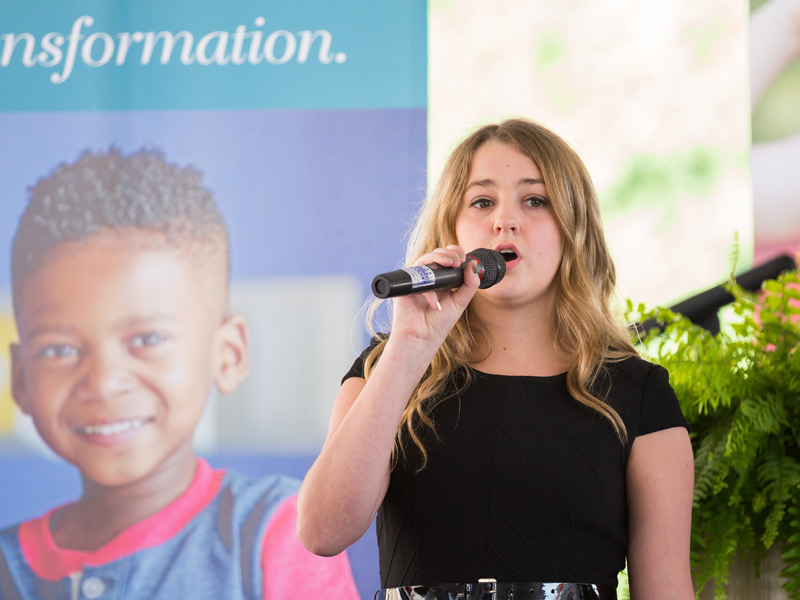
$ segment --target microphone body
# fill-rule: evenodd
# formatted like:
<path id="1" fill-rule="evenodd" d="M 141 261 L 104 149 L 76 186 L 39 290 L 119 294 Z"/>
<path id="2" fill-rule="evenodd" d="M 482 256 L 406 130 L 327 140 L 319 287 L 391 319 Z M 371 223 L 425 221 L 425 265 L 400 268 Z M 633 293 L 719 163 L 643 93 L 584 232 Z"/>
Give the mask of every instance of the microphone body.
<path id="1" fill-rule="evenodd" d="M 498 251 L 480 248 L 466 254 L 466 261 L 458 267 L 443 267 L 435 263 L 431 264 L 405 268 L 377 275 L 372 281 L 371 288 L 374 295 L 379 298 L 388 298 L 441 289 L 455 289 L 464 283 L 464 269 L 473 261 L 478 262 L 478 274 L 481 280 L 480 289 L 485 289 L 497 283 L 504 277 L 506 270 L 505 259 Z"/>

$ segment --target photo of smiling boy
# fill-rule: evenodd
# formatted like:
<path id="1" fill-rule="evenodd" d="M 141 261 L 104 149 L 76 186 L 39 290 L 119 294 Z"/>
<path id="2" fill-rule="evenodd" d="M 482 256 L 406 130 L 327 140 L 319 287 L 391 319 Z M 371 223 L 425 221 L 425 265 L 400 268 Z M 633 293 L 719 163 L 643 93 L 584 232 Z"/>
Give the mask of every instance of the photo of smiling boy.
<path id="1" fill-rule="evenodd" d="M 167 163 L 159 152 L 142 151 L 125 157 L 114 149 L 99 154 L 85 153 L 73 165 L 62 165 L 30 189 L 30 201 L 20 221 L 12 249 L 12 299 L 20 342 L 11 346 L 13 398 L 51 449 L 79 469 L 83 492 L 77 501 L 0 532 L 0 598 L 166 598 L 358 598 L 346 554 L 325 560 L 308 553 L 296 539 L 296 493 L 300 482 L 281 476 L 250 479 L 231 471 L 216 470 L 194 452 L 193 435 L 213 385 L 223 394 L 232 392 L 250 370 L 247 327 L 242 317 L 228 312 L 228 240 L 226 226 L 199 171 Z"/>

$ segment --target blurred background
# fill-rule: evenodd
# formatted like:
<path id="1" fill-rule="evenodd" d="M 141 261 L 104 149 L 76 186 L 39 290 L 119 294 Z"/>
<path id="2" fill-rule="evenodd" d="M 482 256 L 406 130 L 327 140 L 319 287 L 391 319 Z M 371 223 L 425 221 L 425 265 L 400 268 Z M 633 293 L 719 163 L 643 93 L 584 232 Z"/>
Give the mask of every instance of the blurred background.
<path id="1" fill-rule="evenodd" d="M 100 0 L 26 3 L 0 0 L 0 272 L 0 479 L 6 492 L 0 498 L 0 526 L 35 516 L 79 494 L 78 473 L 50 453 L 10 398 L 8 344 L 16 338 L 10 299 L 10 245 L 30 187 L 60 163 L 75 161 L 83 150 L 160 148 L 170 162 L 197 167 L 213 192 L 230 229 L 232 262 L 231 304 L 250 324 L 254 367 L 246 383 L 229 397 L 212 396 L 197 436 L 198 450 L 214 464 L 255 474 L 281 472 L 302 477 L 324 440 L 330 408 L 341 378 L 367 341 L 361 310 L 373 276 L 401 265 L 406 232 L 451 147 L 474 126 L 517 115 L 537 120 L 564 137 L 584 159 L 599 191 L 608 240 L 617 265 L 620 299 L 669 306 L 781 252 L 798 253 L 800 225 L 795 145 L 800 129 L 800 21 L 783 48 L 774 48 L 776 35 L 758 35 L 757 15 L 792 10 L 789 2 L 634 0 L 495 0 L 412 0 L 392 4 L 360 1 L 240 2 L 232 4 L 143 1 L 124 9 Z M 207 44 L 188 65 L 175 48 L 166 61 L 158 44 L 149 63 L 136 45 L 120 60 L 119 33 L 188 31 Z M 378 586 L 375 532 L 370 532 L 349 551 L 361 593 L 368 599 Z M 70 70 L 68 44 L 60 58 L 45 55 L 41 41 L 50 32 L 68 36 L 79 23 L 83 37 Z M 242 25 L 248 41 L 263 40 L 263 56 L 225 61 L 226 44 Z M 776 168 L 787 184 L 774 185 Z M 753 55 L 756 42 L 770 47 Z"/>

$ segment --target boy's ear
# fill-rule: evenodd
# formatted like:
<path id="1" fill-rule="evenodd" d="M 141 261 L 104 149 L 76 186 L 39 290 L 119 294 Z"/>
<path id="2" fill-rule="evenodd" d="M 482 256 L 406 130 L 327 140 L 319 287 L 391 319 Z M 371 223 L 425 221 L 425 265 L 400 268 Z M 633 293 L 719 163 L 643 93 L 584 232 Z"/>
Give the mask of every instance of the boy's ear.
<path id="1" fill-rule="evenodd" d="M 24 381 L 24 374 L 20 352 L 20 348 L 18 344 L 12 342 L 9 347 L 11 358 L 11 386 L 12 396 L 15 402 L 22 412 L 26 414 L 30 414 L 30 409 Z"/>
<path id="2" fill-rule="evenodd" d="M 249 338 L 247 325 L 242 315 L 234 314 L 226 316 L 217 332 L 216 349 L 216 359 L 215 382 L 219 391 L 224 394 L 233 392 L 246 376 L 250 367 Z"/>

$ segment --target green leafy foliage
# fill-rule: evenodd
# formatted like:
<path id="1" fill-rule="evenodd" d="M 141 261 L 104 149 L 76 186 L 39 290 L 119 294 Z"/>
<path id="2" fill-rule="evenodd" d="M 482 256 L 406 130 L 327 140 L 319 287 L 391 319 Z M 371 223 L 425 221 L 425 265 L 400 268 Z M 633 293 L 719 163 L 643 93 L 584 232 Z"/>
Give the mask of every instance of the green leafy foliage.
<path id="1" fill-rule="evenodd" d="M 759 294 L 748 293 L 731 282 L 726 286 L 734 297 L 733 321 L 716 336 L 666 309 L 647 310 L 628 302 L 628 319 L 640 322 L 655 318 L 665 330 L 652 329 L 640 340 L 643 356 L 666 367 L 684 413 L 690 423 L 695 462 L 695 483 L 691 548 L 693 574 L 699 590 L 712 579 L 716 580 L 715 599 L 724 599 L 731 561 L 737 552 L 752 558 L 756 574 L 767 550 L 778 542 L 786 566 L 780 574 L 788 580 L 784 586 L 790 598 L 800 600 L 800 281 L 796 270 L 766 283 Z"/>

